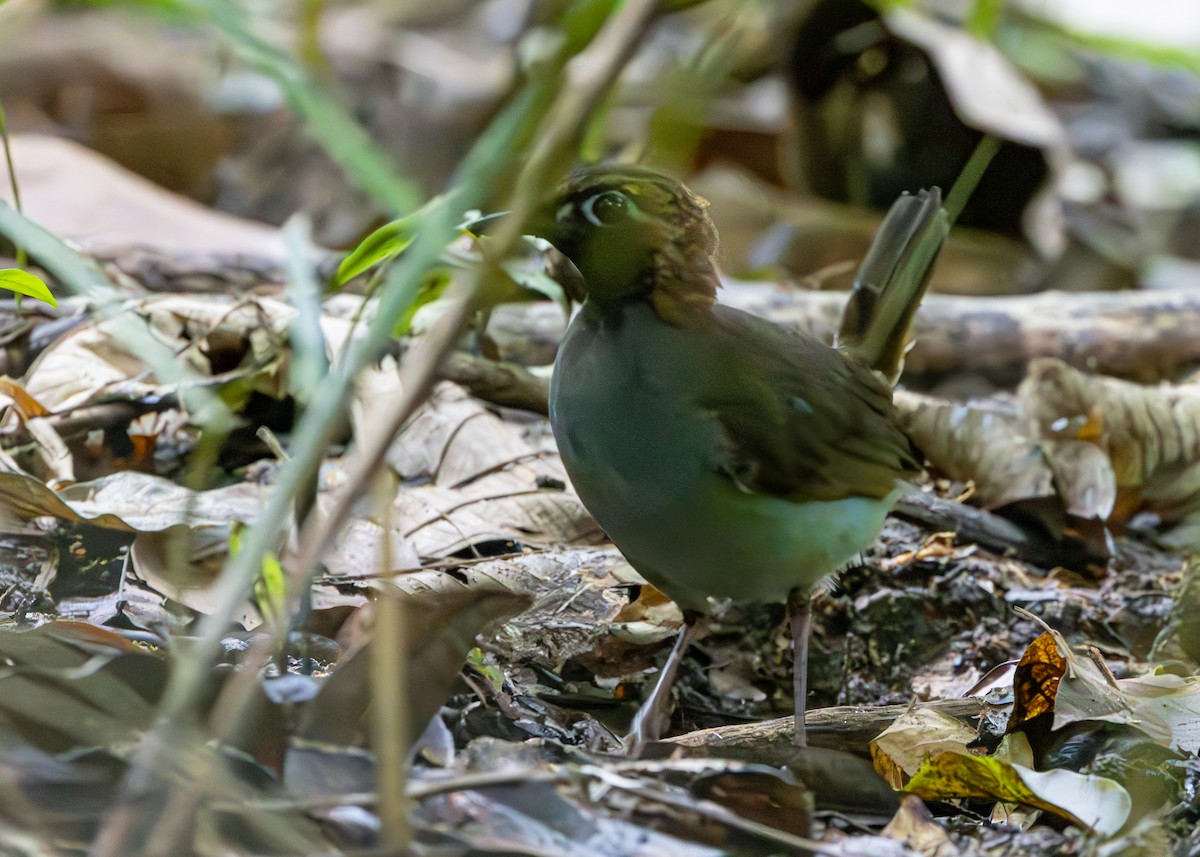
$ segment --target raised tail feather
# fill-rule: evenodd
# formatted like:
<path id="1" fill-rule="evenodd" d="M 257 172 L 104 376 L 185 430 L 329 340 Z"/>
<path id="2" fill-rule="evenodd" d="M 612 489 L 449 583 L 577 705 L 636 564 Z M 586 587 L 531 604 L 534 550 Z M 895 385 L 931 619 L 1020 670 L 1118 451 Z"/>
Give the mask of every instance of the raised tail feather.
<path id="1" fill-rule="evenodd" d="M 844 312 L 836 345 L 881 373 L 894 383 L 901 371 L 912 321 L 926 289 L 935 261 L 949 231 L 949 220 L 941 205 L 940 189 L 921 190 L 916 196 L 905 193 L 895 202 L 882 223 L 870 248 L 860 267 Z"/>

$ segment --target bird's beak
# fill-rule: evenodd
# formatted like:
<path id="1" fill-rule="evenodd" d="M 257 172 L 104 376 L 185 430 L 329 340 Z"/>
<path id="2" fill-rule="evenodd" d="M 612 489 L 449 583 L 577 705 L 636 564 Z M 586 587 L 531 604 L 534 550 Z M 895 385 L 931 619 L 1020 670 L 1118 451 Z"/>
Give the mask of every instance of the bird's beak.
<path id="1" fill-rule="evenodd" d="M 554 244 L 558 233 L 557 213 L 554 202 L 543 205 L 532 213 L 524 225 L 523 233 L 541 238 Z"/>
<path id="2" fill-rule="evenodd" d="M 523 226 L 522 233 L 547 240 L 553 243 L 557 228 L 555 213 L 551 206 L 544 206 L 532 213 Z M 472 218 L 461 224 L 459 228 L 475 236 L 487 235 L 494 232 L 498 224 L 512 215 L 510 211 L 501 211 Z"/>
<path id="3" fill-rule="evenodd" d="M 523 235 L 539 238 L 548 242 L 553 246 L 558 235 L 557 210 L 553 203 L 548 203 L 532 213 L 526 220 L 521 229 Z M 552 253 L 547 262 L 547 271 L 553 279 L 557 280 L 571 300 L 576 303 L 582 303 L 587 295 L 581 276 L 572 265 L 554 261 L 560 253 Z M 477 237 L 494 232 L 503 220 L 512 216 L 512 212 L 504 211 L 472 218 L 461 224 L 459 228 Z"/>
<path id="4" fill-rule="evenodd" d="M 487 234 L 493 230 L 497 223 L 508 217 L 511 212 L 501 211 L 468 219 L 459 225 L 460 230 L 467 232 L 476 237 Z"/>

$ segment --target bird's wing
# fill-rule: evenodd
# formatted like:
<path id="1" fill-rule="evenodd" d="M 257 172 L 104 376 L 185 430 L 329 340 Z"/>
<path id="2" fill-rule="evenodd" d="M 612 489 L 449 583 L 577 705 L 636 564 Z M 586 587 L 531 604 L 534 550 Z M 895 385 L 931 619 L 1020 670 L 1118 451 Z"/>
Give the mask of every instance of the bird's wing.
<path id="1" fill-rule="evenodd" d="M 722 427 L 725 444 L 717 453 L 720 470 L 745 490 L 801 501 L 886 496 L 896 488 L 897 481 L 920 471 L 919 454 L 895 422 L 891 390 L 885 381 L 854 358 L 810 338 L 788 331 L 739 310 L 717 306 L 711 318 L 720 329 L 713 339 L 724 344 L 698 405 L 714 414 Z"/>

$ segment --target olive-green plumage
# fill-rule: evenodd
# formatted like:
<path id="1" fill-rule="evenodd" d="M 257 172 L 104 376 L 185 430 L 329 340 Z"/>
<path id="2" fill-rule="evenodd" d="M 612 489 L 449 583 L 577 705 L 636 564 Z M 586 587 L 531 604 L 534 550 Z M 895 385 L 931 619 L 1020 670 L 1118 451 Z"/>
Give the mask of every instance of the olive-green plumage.
<path id="1" fill-rule="evenodd" d="M 535 228 L 578 267 L 588 295 L 560 347 L 551 387 L 551 421 L 564 463 L 580 498 L 635 568 L 692 614 L 706 613 L 709 598 L 777 602 L 808 589 L 871 544 L 906 478 L 919 471 L 918 455 L 896 424 L 888 381 L 849 347 L 841 350 L 715 301 L 719 281 L 714 262 L 718 239 L 704 201 L 670 178 L 645 168 L 598 166 L 574 172 Z M 922 251 L 921 265 L 884 264 L 881 256 L 863 270 L 896 274 L 890 281 L 860 284 L 871 292 L 855 303 L 857 315 L 842 331 L 886 373 L 899 364 L 913 303 L 918 300 L 946 227 L 935 196 L 884 231 L 898 253 Z M 914 228 L 932 221 L 938 229 Z"/>

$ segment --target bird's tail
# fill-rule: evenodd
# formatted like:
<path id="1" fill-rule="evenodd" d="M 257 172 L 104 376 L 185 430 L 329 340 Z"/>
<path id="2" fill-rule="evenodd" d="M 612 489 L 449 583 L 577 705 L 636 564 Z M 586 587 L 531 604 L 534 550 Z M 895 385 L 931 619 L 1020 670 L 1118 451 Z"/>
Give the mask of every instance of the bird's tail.
<path id="1" fill-rule="evenodd" d="M 940 189 L 921 190 L 916 196 L 905 193 L 895 202 L 881 225 L 856 277 L 843 317 L 836 344 L 886 376 L 893 384 L 902 369 L 912 320 L 924 294 L 936 259 L 949 231 L 949 220 L 942 206 Z"/>

